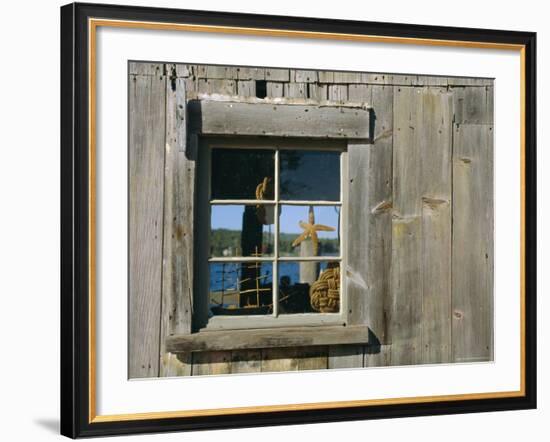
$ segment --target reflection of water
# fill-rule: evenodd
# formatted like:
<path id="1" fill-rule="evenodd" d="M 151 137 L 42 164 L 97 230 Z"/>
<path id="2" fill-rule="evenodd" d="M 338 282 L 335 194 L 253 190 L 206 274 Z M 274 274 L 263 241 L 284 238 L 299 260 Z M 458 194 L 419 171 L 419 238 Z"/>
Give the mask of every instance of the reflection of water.
<path id="1" fill-rule="evenodd" d="M 237 283 L 240 276 L 241 263 L 210 263 L 210 291 L 217 291 L 222 290 L 222 286 L 226 290 L 235 289 L 239 288 Z M 279 278 L 287 275 L 290 279 L 290 284 L 294 284 L 299 282 L 299 262 L 279 262 Z M 270 277 L 261 281 L 271 281 L 272 272 L 271 269 L 271 264 L 263 264 L 261 267 L 261 275 L 267 275 Z M 321 270 L 326 268 L 326 262 L 321 262 Z"/>

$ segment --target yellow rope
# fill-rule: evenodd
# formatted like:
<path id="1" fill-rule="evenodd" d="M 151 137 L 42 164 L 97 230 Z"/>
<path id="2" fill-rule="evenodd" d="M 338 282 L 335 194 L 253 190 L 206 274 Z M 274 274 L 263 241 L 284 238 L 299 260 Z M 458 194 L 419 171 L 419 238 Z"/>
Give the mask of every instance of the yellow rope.
<path id="1" fill-rule="evenodd" d="M 311 306 L 316 311 L 324 313 L 334 313 L 339 311 L 340 303 L 340 268 L 337 264 L 330 266 L 330 263 L 329 266 L 326 270 L 322 272 L 318 279 L 311 285 L 309 293 Z"/>

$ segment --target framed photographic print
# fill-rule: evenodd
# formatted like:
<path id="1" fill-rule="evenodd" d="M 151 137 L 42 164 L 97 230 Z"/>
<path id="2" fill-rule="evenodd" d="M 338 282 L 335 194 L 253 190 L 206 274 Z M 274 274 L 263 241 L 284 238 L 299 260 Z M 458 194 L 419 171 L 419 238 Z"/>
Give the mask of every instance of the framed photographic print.
<path id="1" fill-rule="evenodd" d="M 61 8 L 61 182 L 62 216 L 61 254 L 62 434 L 72 437 L 301 423 L 534 408 L 536 404 L 535 303 L 536 240 L 535 43 L 534 33 L 73 3 Z"/>

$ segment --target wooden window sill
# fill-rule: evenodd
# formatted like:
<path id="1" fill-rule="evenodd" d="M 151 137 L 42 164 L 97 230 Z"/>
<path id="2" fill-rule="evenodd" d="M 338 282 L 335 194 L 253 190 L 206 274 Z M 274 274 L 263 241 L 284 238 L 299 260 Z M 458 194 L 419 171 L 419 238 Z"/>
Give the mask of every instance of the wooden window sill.
<path id="1" fill-rule="evenodd" d="M 201 331 L 196 333 L 183 335 L 171 335 L 166 338 L 166 350 L 172 353 L 182 353 L 208 351 L 231 350 L 263 348 L 307 346 L 315 346 L 349 344 L 366 344 L 368 340 L 369 330 L 367 326 L 345 326 L 294 327 L 259 329 L 207 331 Z"/>

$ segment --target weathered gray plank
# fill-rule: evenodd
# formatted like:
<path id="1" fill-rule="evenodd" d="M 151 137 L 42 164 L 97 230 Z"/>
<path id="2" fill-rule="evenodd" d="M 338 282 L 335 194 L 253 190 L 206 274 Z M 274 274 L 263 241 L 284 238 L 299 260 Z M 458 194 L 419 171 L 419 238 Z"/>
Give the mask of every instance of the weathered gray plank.
<path id="1" fill-rule="evenodd" d="M 391 85 L 395 84 L 394 78 L 396 76 L 392 74 L 383 73 L 362 73 L 362 77 L 361 82 L 367 84 Z"/>
<path id="2" fill-rule="evenodd" d="M 288 347 L 301 346 L 321 346 L 342 344 L 367 343 L 369 338 L 369 331 L 367 326 L 350 326 L 345 327 L 340 326 L 306 327 L 283 327 L 275 329 L 253 329 L 213 331 L 206 331 L 190 334 L 173 335 L 166 338 L 167 351 L 175 352 L 199 352 L 223 350 L 235 350 L 257 348 Z"/>
<path id="3" fill-rule="evenodd" d="M 485 78 L 461 77 L 448 77 L 447 80 L 449 86 L 472 86 L 476 87 L 483 86 L 491 86 L 495 83 L 493 79 Z"/>
<path id="4" fill-rule="evenodd" d="M 391 357 L 392 364 L 411 364 L 423 362 L 444 362 L 449 360 L 451 338 L 449 317 L 451 293 L 450 279 L 451 217 L 450 206 L 452 185 L 450 164 L 451 152 L 452 104 L 451 95 L 446 89 L 429 87 L 401 87 L 395 87 L 394 116 L 395 120 L 394 141 L 394 162 L 393 179 L 394 211 L 392 245 L 392 283 L 393 305 L 391 333 L 392 342 Z"/>
<path id="5" fill-rule="evenodd" d="M 265 68 L 241 67 L 237 67 L 238 75 L 238 80 L 265 80 Z"/>
<path id="6" fill-rule="evenodd" d="M 190 108 L 193 130 L 204 134 L 231 135 L 235 134 L 260 136 L 267 135 L 290 137 L 294 136 L 324 138 L 334 138 L 365 139 L 369 138 L 369 110 L 363 107 L 327 106 L 254 102 L 255 103 L 228 101 L 203 100 L 191 102 Z"/>
<path id="7" fill-rule="evenodd" d="M 454 103 L 455 123 L 462 124 L 493 124 L 493 87 L 486 86 L 484 87 L 453 87 L 452 89 L 454 96 Z"/>
<path id="8" fill-rule="evenodd" d="M 206 352 L 193 354 L 193 361 L 192 374 L 193 376 L 206 375 L 214 375 L 227 374 L 231 373 L 232 365 L 232 356 L 231 351 L 218 351 L 216 352 Z"/>
<path id="9" fill-rule="evenodd" d="M 240 79 L 237 83 L 237 94 L 240 96 L 256 96 L 256 81 L 254 80 L 246 80 L 242 81 Z"/>
<path id="10" fill-rule="evenodd" d="M 164 75 L 164 66 L 163 64 L 144 62 L 128 62 L 128 71 L 130 75 L 151 76 L 155 76 L 160 77 Z"/>
<path id="11" fill-rule="evenodd" d="M 190 65 L 184 64 L 176 64 L 175 67 L 175 75 L 179 78 L 187 78 L 191 76 L 192 74 L 192 68 Z"/>
<path id="12" fill-rule="evenodd" d="M 198 65 L 196 70 L 196 74 L 197 78 L 216 79 L 228 80 L 231 79 L 238 79 L 238 72 L 237 67 L 229 66 L 203 65 Z"/>
<path id="13" fill-rule="evenodd" d="M 261 372 L 267 372 L 326 369 L 328 365 L 326 353 L 328 351 L 326 347 L 294 347 L 290 348 L 275 348 L 262 350 Z"/>
<path id="14" fill-rule="evenodd" d="M 362 73 L 356 72 L 345 72 L 341 71 L 343 72 L 334 72 L 334 83 L 361 83 L 362 81 Z"/>
<path id="15" fill-rule="evenodd" d="M 328 352 L 328 369 L 339 368 L 339 369 L 346 368 L 359 368 L 363 366 L 363 350 L 364 346 L 360 345 L 339 345 L 335 346 L 330 346 Z"/>
<path id="16" fill-rule="evenodd" d="M 328 94 L 329 100 L 344 102 L 344 101 L 348 100 L 348 86 L 344 84 L 331 84 L 328 88 Z"/>
<path id="17" fill-rule="evenodd" d="M 364 367 L 381 367 L 393 365 L 391 359 L 391 345 L 382 345 L 378 346 L 365 346 Z"/>
<path id="18" fill-rule="evenodd" d="M 165 338 L 171 334 L 191 333 L 193 302 L 193 214 L 195 167 L 194 159 L 188 157 L 186 123 L 187 125 L 185 79 L 176 78 L 166 84 L 166 131 L 164 197 L 164 222 L 163 269 L 161 323 L 160 376 L 190 375 L 191 371 L 191 354 L 174 355 L 166 351 Z M 170 68 L 175 72 L 175 66 Z"/>
<path id="19" fill-rule="evenodd" d="M 397 365 L 403 365 L 420 363 L 422 355 L 421 342 L 422 297 L 422 240 L 421 236 L 422 180 L 422 140 L 421 133 L 423 121 L 422 116 L 422 102 L 423 88 L 407 87 L 394 87 L 393 174 L 393 201 L 391 279 L 392 304 L 391 325 L 389 331 L 391 342 L 391 363 Z"/>
<path id="20" fill-rule="evenodd" d="M 164 128 L 165 116 L 165 91 L 166 85 L 162 65 L 157 65 L 153 70 L 157 75 L 138 75 L 130 79 L 129 96 L 130 113 L 129 118 L 130 131 L 129 136 L 129 264 L 129 378 L 159 376 L 159 345 L 162 274 L 162 252 L 164 156 L 164 131 L 157 128 Z"/>
<path id="21" fill-rule="evenodd" d="M 417 364 L 422 362 L 421 334 L 422 330 L 422 281 L 421 268 L 422 256 L 421 219 L 418 215 L 413 217 L 397 218 L 392 221 L 392 251 L 391 288 L 393 299 L 393 306 L 391 316 L 391 365 L 404 365 Z"/>
<path id="22" fill-rule="evenodd" d="M 257 349 L 250 350 L 240 350 L 232 352 L 231 367 L 231 373 L 253 373 L 261 371 L 261 364 L 262 360 L 261 355 L 261 350 Z"/>
<path id="23" fill-rule="evenodd" d="M 236 88 L 236 80 L 214 79 L 199 79 L 197 82 L 197 91 L 200 93 L 218 94 L 227 95 L 235 95 L 237 91 Z"/>
<path id="24" fill-rule="evenodd" d="M 266 68 L 265 71 L 265 77 L 266 81 L 279 82 L 288 82 L 290 79 L 290 74 L 288 69 Z"/>
<path id="25" fill-rule="evenodd" d="M 372 105 L 372 87 L 368 85 L 364 84 L 350 84 L 348 87 L 348 97 L 349 101 L 354 102 L 366 102 Z M 381 114 L 385 113 L 380 109 L 379 112 Z"/>
<path id="26" fill-rule="evenodd" d="M 284 96 L 294 98 L 307 98 L 307 87 L 308 87 L 307 83 L 284 83 Z"/>
<path id="27" fill-rule="evenodd" d="M 313 70 L 294 70 L 294 69 L 290 71 L 290 81 L 297 83 L 314 83 L 318 81 L 318 76 L 317 71 Z"/>
<path id="28" fill-rule="evenodd" d="M 309 83 L 308 86 L 308 96 L 309 98 L 314 100 L 323 101 L 328 99 L 328 86 L 326 85 L 315 83 Z"/>
<path id="29" fill-rule="evenodd" d="M 393 91 L 392 87 L 376 86 L 371 89 L 373 106 L 375 114 L 375 143 L 371 145 L 358 144 L 351 142 L 348 147 L 349 185 L 348 268 L 346 273 L 348 288 L 349 315 L 350 323 L 368 325 L 378 340 L 383 343 L 389 342 L 388 327 L 391 306 L 389 285 L 391 261 L 392 167 L 392 119 Z"/>
<path id="30" fill-rule="evenodd" d="M 455 125 L 453 153 L 453 201 L 452 302 L 453 361 L 472 361 L 491 360 L 493 356 L 493 184 L 493 131 L 490 125 Z"/>
<path id="31" fill-rule="evenodd" d="M 280 82 L 266 82 L 266 96 L 272 98 L 276 98 L 283 97 L 284 93 L 284 83 Z"/>
<path id="32" fill-rule="evenodd" d="M 420 136 L 422 148 L 422 237 L 423 256 L 422 261 L 422 339 L 423 363 L 449 362 L 451 353 L 451 240 L 452 144 L 452 94 L 445 89 L 425 88 L 422 95 L 422 126 L 416 129 Z"/>

